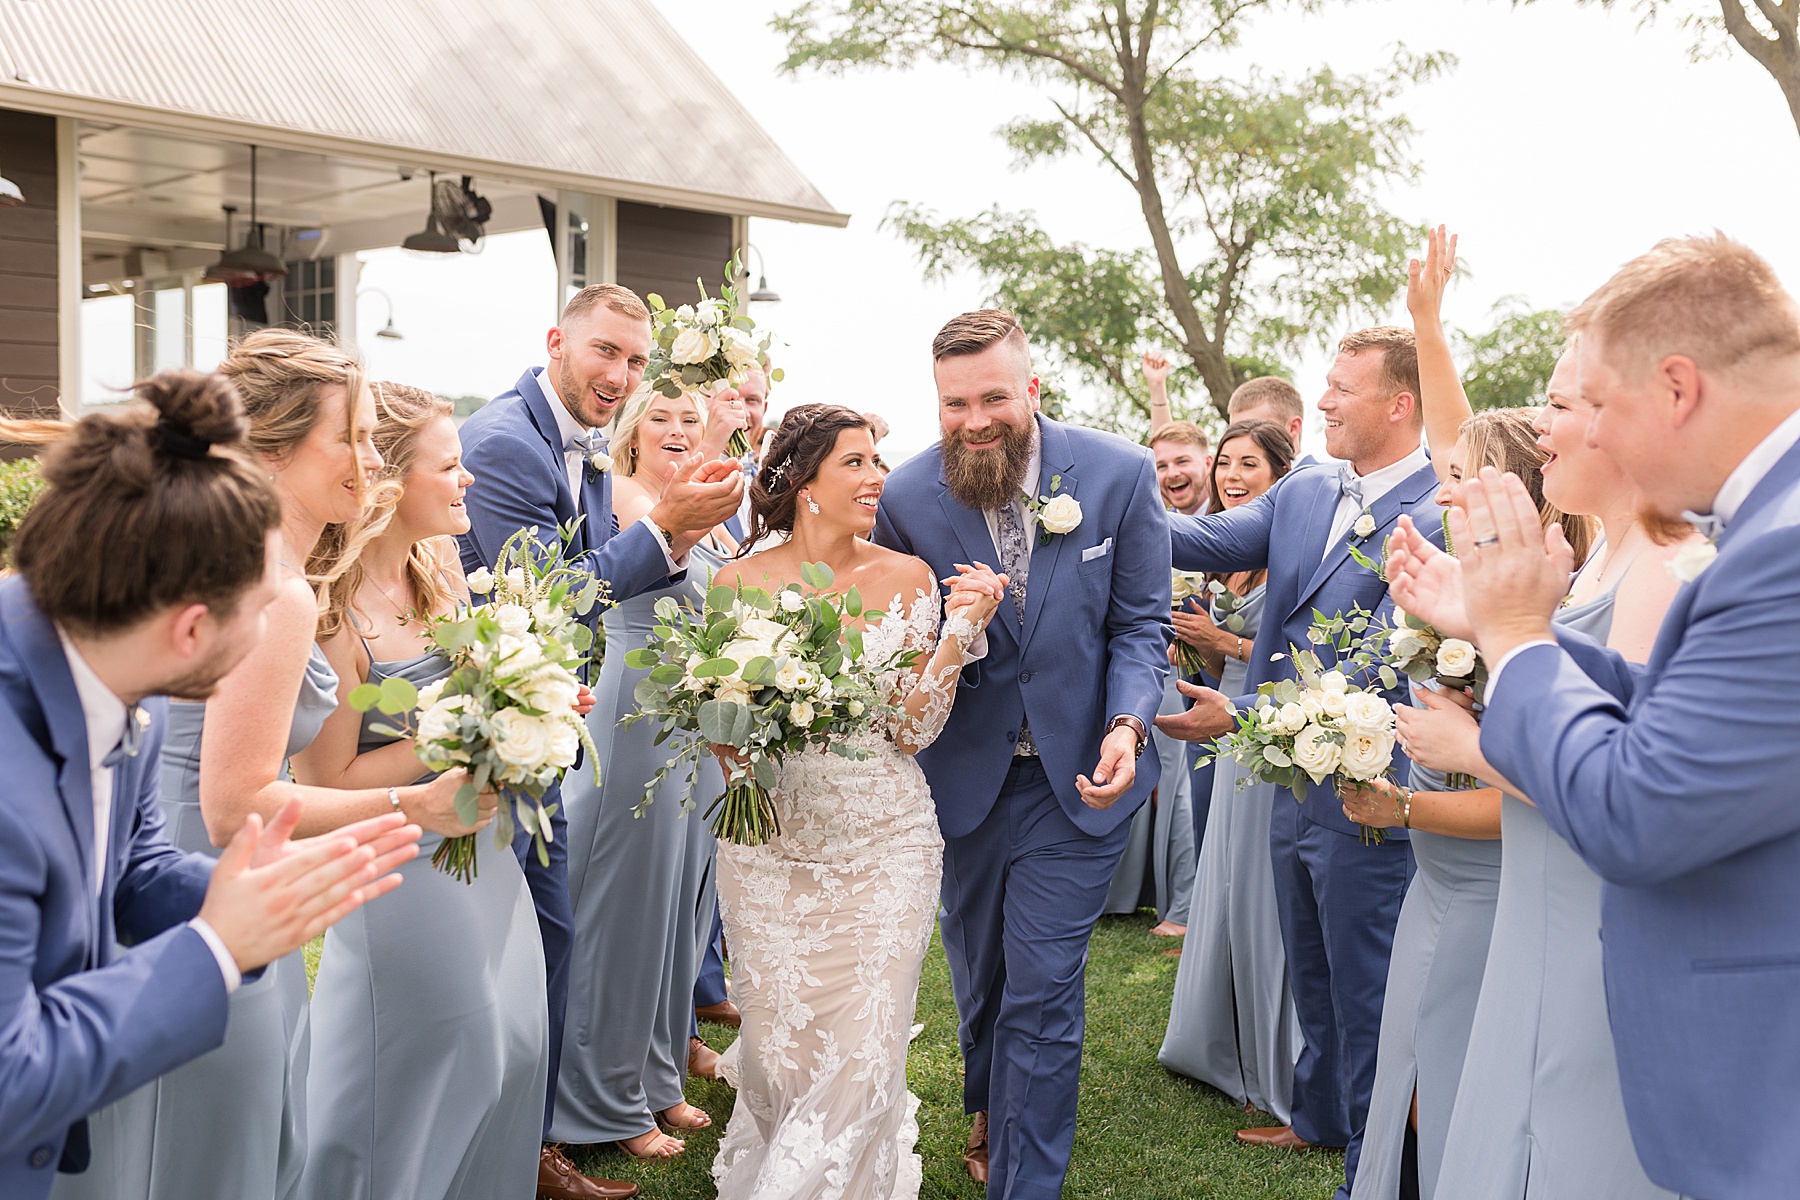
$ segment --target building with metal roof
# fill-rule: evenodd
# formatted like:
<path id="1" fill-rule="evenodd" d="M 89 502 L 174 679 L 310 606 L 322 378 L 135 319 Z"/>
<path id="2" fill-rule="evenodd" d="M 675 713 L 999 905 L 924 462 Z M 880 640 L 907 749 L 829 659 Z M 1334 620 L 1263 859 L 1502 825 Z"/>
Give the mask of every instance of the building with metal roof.
<path id="1" fill-rule="evenodd" d="M 194 339 L 224 338 L 211 316 L 224 302 L 208 280 L 230 282 L 230 329 L 261 319 L 353 330 L 356 252 L 419 240 L 428 221 L 440 247 L 481 235 L 545 227 L 557 259 L 559 297 L 588 282 L 613 281 L 674 297 L 692 290 L 695 275 L 716 277 L 746 241 L 750 216 L 840 226 L 847 223 L 646 0 L 260 0 L 253 8 L 220 0 L 0 0 L 0 175 L 17 186 L 24 203 L 0 209 L 0 404 L 19 410 L 81 396 L 83 300 L 131 298 L 137 370 L 199 361 Z M 248 243 L 279 264 L 244 283 L 220 259 Z"/>

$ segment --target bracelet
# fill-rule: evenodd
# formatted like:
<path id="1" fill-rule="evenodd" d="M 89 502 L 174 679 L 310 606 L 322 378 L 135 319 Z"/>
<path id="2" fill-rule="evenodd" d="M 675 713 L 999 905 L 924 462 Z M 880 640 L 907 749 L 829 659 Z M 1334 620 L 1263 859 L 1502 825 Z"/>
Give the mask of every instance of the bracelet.
<path id="1" fill-rule="evenodd" d="M 1244 642 L 1240 635 L 1236 640 L 1236 649 L 1234 657 L 1241 661 L 1248 661 L 1244 651 Z"/>
<path id="2" fill-rule="evenodd" d="M 1399 789 L 1403 796 L 1403 802 L 1399 810 L 1403 828 L 1410 830 L 1410 811 L 1415 793 L 1413 789 L 1403 787 Z"/>
<path id="3" fill-rule="evenodd" d="M 393 811 L 401 811 L 402 805 L 396 786 L 388 786 L 386 789 L 387 796 Z"/>

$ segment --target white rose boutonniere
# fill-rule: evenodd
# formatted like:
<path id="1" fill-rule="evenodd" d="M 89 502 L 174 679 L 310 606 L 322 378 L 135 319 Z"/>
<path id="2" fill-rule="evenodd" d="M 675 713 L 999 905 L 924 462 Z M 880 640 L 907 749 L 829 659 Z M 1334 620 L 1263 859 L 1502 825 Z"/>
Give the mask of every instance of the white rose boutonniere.
<path id="1" fill-rule="evenodd" d="M 1022 503 L 1036 517 L 1039 527 L 1039 545 L 1047 544 L 1052 536 L 1066 535 L 1079 527 L 1084 516 L 1079 502 L 1070 494 L 1060 492 L 1061 475 L 1052 475 L 1048 494 L 1034 499 L 1027 495 L 1021 497 Z"/>
<path id="2" fill-rule="evenodd" d="M 1684 584 L 1693 581 L 1711 565 L 1718 555 L 1718 548 L 1711 540 L 1686 543 L 1666 562 L 1666 568 L 1675 579 Z"/>
<path id="3" fill-rule="evenodd" d="M 1371 513 L 1365 510 L 1356 518 L 1351 530 L 1358 539 L 1366 539 L 1376 531 L 1377 525 Z"/>
<path id="4" fill-rule="evenodd" d="M 603 451 L 596 450 L 587 456 L 587 463 L 590 469 L 597 473 L 603 473 L 611 470 L 613 466 L 613 461 L 610 455 Z"/>

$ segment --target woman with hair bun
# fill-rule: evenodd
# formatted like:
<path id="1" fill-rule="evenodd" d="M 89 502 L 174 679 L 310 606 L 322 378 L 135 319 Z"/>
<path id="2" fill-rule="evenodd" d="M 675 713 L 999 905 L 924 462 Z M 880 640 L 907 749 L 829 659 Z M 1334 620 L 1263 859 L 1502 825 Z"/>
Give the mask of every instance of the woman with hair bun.
<path id="1" fill-rule="evenodd" d="M 315 583 L 345 569 L 342 527 L 363 512 L 367 478 L 382 466 L 372 441 L 374 402 L 357 359 L 328 342 L 288 329 L 264 329 L 238 341 L 218 370 L 240 395 L 250 424 L 244 443 L 280 500 L 279 579 L 263 638 L 205 701 L 174 703 L 162 752 L 162 805 L 172 841 L 185 849 L 214 854 L 253 812 L 266 822 L 290 800 L 301 801 L 300 835 L 321 834 L 393 810 L 430 832 L 451 836 L 469 831 L 455 815 L 454 794 L 466 776 L 459 770 L 419 786 L 340 789 L 295 784 L 286 761 L 312 741 L 337 703 L 338 677 L 315 643 L 321 606 Z M 288 1200 L 297 1194 L 306 1148 L 305 1074 L 309 1056 L 308 987 L 303 956 L 296 951 L 234 994 L 226 1045 L 97 1115 L 93 1123 L 94 1167 L 59 1183 L 57 1197 L 102 1200 Z"/>

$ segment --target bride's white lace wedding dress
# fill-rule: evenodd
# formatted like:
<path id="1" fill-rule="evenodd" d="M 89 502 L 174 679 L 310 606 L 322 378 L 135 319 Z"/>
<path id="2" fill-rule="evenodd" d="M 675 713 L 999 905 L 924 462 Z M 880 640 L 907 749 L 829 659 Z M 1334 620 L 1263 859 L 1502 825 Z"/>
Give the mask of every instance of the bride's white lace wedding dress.
<path id="1" fill-rule="evenodd" d="M 905 1068 L 920 972 L 938 907 L 942 849 L 931 792 L 912 755 L 940 733 L 954 698 L 957 670 L 976 631 L 968 620 L 953 614 L 942 633 L 953 644 L 950 665 L 893 680 L 912 699 L 910 716 L 863 743 L 872 753 L 860 761 L 819 749 L 785 761 L 773 793 L 782 833 L 762 847 L 721 842 L 718 848 L 719 893 L 733 970 L 733 994 L 743 1014 L 741 1034 L 720 1065 L 738 1091 L 736 1105 L 712 1169 L 721 1200 L 913 1200 L 921 1185 L 915 1098 L 907 1090 Z M 866 653 L 880 660 L 904 647 L 932 664 L 942 607 L 935 588 L 907 605 L 897 595 L 883 619 L 865 631 Z"/>

